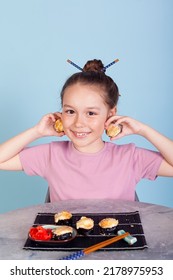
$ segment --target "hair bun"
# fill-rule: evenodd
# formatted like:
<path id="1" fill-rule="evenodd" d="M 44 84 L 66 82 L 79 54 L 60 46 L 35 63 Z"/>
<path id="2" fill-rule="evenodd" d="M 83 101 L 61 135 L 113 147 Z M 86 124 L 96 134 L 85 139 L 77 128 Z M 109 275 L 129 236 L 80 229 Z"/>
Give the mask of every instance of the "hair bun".
<path id="1" fill-rule="evenodd" d="M 84 65 L 83 70 L 85 72 L 93 71 L 96 72 L 104 72 L 104 66 L 101 60 L 93 59 L 95 60 L 86 61 L 88 62 Z"/>

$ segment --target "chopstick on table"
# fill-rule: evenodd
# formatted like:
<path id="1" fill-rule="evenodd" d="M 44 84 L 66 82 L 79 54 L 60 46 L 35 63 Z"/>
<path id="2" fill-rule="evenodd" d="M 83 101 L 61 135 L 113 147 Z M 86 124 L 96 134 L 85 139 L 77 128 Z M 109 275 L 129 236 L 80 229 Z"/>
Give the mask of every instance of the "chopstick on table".
<path id="1" fill-rule="evenodd" d="M 80 251 L 78 251 L 68 256 L 62 258 L 61 260 L 74 260 L 79 258 L 83 256 L 91 253 L 109 245 L 118 241 L 128 236 L 129 235 L 131 234 L 127 232 L 121 235 L 117 236 L 116 236 L 112 238 L 106 240 L 95 244 L 91 246 Z"/>
<path id="2" fill-rule="evenodd" d="M 117 236 L 114 237 L 98 243 L 86 248 L 86 249 L 83 250 L 85 254 L 88 254 L 93 252 L 99 249 L 107 246 L 120 240 L 128 236 L 129 234 L 127 231 L 125 234 Z"/>

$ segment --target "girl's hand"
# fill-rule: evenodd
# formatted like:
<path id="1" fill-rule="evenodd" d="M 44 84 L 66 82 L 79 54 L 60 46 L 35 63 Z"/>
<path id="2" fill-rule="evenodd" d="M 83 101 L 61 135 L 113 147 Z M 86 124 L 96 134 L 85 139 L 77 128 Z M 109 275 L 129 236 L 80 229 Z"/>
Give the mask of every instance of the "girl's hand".
<path id="1" fill-rule="evenodd" d="M 120 138 L 128 135 L 135 134 L 142 135 L 142 131 L 144 126 L 144 124 L 129 117 L 125 116 L 119 116 L 115 115 L 117 116 L 113 116 L 108 119 L 105 124 L 105 128 L 106 130 L 111 123 L 112 123 L 116 125 L 121 125 L 122 127 L 122 131 L 116 136 L 109 139 L 113 140 L 116 139 L 116 140 Z"/>
<path id="2" fill-rule="evenodd" d="M 61 113 L 57 112 L 55 113 L 51 113 L 44 116 L 42 118 L 39 122 L 35 127 L 40 135 L 40 137 L 49 136 L 63 136 L 64 134 L 64 132 L 59 133 L 55 131 L 54 126 L 56 120 L 60 118 L 61 120 Z"/>

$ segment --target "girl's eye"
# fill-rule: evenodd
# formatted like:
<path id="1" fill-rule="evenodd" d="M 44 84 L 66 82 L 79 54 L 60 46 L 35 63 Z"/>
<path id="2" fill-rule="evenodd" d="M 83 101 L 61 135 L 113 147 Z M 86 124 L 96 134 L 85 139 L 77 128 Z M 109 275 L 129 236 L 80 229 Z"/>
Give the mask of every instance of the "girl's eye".
<path id="1" fill-rule="evenodd" d="M 88 113 L 89 116 L 93 116 L 97 114 L 96 113 L 91 111 L 89 112 Z"/>
<path id="2" fill-rule="evenodd" d="M 74 114 L 74 110 L 69 109 L 69 110 L 64 111 L 68 114 Z"/>

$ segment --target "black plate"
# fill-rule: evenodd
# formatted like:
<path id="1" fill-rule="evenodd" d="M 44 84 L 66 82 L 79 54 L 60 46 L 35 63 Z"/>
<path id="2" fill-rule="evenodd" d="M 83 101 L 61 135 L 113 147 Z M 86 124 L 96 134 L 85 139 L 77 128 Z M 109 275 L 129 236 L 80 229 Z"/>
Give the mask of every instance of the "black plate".
<path id="1" fill-rule="evenodd" d="M 28 236 L 28 238 L 33 242 L 34 242 L 47 245 L 47 246 L 52 245 L 60 244 L 72 241 L 77 235 L 77 233 L 76 229 L 73 228 L 72 236 L 69 238 L 61 240 L 49 239 L 51 240 L 37 240 L 31 237 L 29 233 Z M 49 225 L 41 225 L 43 228 L 48 229 L 55 229 L 63 226 Z M 40 226 L 39 224 L 38 226 Z"/>

